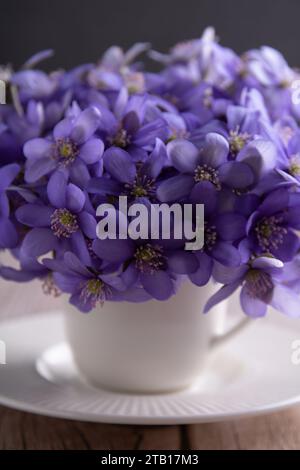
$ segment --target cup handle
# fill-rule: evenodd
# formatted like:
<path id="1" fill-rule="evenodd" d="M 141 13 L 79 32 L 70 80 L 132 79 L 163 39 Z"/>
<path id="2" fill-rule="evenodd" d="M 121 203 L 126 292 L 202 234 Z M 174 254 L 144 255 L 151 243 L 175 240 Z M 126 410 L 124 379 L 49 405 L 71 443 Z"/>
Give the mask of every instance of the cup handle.
<path id="1" fill-rule="evenodd" d="M 245 326 L 249 324 L 251 320 L 249 317 L 244 317 L 246 318 L 243 318 L 235 325 L 226 332 L 222 334 L 216 336 L 212 338 L 211 343 L 211 347 L 216 347 L 222 344 L 230 338 L 233 337 L 242 330 L 243 330 Z"/>

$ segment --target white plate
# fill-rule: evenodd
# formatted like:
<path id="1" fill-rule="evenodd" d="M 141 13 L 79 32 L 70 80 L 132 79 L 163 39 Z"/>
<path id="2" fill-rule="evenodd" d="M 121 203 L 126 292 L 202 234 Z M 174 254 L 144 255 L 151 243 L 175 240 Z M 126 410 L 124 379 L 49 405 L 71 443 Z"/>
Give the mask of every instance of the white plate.
<path id="1" fill-rule="evenodd" d="M 300 323 L 277 315 L 272 312 L 267 318 L 256 320 L 235 337 L 215 350 L 208 359 L 206 367 L 197 383 L 189 389 L 175 393 L 155 395 L 140 395 L 120 394 L 95 388 L 83 382 L 78 374 L 67 345 L 64 341 L 62 317 L 58 312 L 0 323 L 0 339 L 6 341 L 7 351 L 7 365 L 0 365 L 0 403 L 18 409 L 50 416 L 98 422 L 130 424 L 182 424 L 214 421 L 256 414 L 286 407 L 300 402 L 300 366 L 293 365 L 291 360 L 292 342 L 300 337 Z"/>

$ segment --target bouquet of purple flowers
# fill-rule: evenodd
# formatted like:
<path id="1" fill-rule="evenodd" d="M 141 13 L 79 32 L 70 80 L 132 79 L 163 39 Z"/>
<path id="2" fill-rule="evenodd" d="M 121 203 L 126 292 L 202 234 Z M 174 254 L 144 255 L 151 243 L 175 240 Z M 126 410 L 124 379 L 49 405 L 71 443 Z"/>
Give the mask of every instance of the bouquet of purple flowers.
<path id="1" fill-rule="evenodd" d="M 46 291 L 55 295 L 59 292 L 68 293 L 72 304 L 85 312 L 106 301 L 144 302 L 150 299 L 165 300 L 172 296 L 183 279 L 202 287 L 212 280 L 221 284 L 220 289 L 207 303 L 206 311 L 239 288 L 242 308 L 246 314 L 255 317 L 264 315 L 269 304 L 290 316 L 300 316 L 300 245 L 298 232 L 300 225 L 300 72 L 289 67 L 280 52 L 268 47 L 250 51 L 240 56 L 218 44 L 212 29 L 208 28 L 200 39 L 178 44 L 167 55 L 150 50 L 149 44 L 137 43 L 125 53 L 118 47 L 109 48 L 98 63 L 81 65 L 70 71 L 43 72 L 36 65 L 51 55 L 52 51 L 44 51 L 30 58 L 18 72 L 6 67 L 0 68 L 0 77 L 6 84 L 9 104 L 0 105 L 0 250 L 8 249 L 19 262 L 19 268 L 1 265 L 0 276 L 20 283 L 40 278 Z M 185 251 L 184 240 L 168 240 L 98 239 L 96 209 L 102 202 L 114 205 L 119 195 L 126 195 L 130 204 L 140 200 L 149 206 L 156 203 L 203 204 L 205 209 L 204 245 L 200 250 Z M 162 65 L 159 73 L 148 72 L 136 57 L 145 52 Z"/>

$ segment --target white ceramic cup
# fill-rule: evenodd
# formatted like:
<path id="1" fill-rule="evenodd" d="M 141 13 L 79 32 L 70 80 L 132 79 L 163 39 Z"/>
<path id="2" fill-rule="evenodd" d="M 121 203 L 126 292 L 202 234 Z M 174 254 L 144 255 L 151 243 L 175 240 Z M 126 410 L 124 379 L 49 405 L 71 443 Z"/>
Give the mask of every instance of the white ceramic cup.
<path id="1" fill-rule="evenodd" d="M 66 301 L 65 310 L 65 326 L 67 338 L 71 347 L 75 361 L 80 372 L 89 383 L 112 390 L 139 393 L 157 393 L 175 391 L 191 385 L 199 375 L 208 352 L 220 334 L 227 317 L 228 302 L 222 302 L 206 315 L 201 312 L 208 298 L 220 287 L 210 282 L 206 287 L 198 287 L 187 281 L 180 288 L 177 294 L 167 301 L 162 302 L 154 300 L 142 303 L 118 302 L 108 302 L 87 314 L 82 314 Z"/>

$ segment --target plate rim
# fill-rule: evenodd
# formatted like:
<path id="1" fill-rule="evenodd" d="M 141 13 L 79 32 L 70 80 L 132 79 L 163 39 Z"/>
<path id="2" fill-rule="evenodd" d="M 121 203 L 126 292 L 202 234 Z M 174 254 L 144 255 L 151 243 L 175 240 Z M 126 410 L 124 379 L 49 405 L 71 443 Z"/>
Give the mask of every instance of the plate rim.
<path id="1" fill-rule="evenodd" d="M 194 416 L 181 414 L 183 415 L 166 416 L 164 415 L 149 416 L 134 414 L 129 415 L 123 414 L 109 413 L 104 415 L 100 413 L 87 413 L 74 410 L 66 411 L 62 410 L 45 408 L 40 405 L 36 405 L 20 400 L 14 399 L 0 393 L 0 405 L 16 410 L 46 417 L 61 419 L 67 419 L 73 421 L 78 421 L 108 424 L 149 425 L 182 425 L 219 422 L 223 421 L 240 419 L 245 417 L 262 415 L 271 412 L 283 410 L 300 403 L 300 389 L 299 395 L 268 404 L 257 405 L 250 409 L 240 410 L 234 410 L 215 412 L 205 414 L 197 412 Z M 58 321 L 62 319 L 62 312 L 58 309 L 42 313 L 40 317 L 38 314 L 32 314 L 25 317 L 17 317 L 1 320 L 0 327 L 14 327 L 17 323 L 22 322 L 29 323 L 33 321 L 46 321 L 51 315 L 51 320 Z M 45 383 L 49 383 L 46 379 L 41 376 L 35 368 L 35 372 Z M 56 343 L 55 342 L 49 347 L 53 347 Z"/>
<path id="2" fill-rule="evenodd" d="M 192 416 L 178 416 L 168 417 L 164 416 L 148 417 L 136 415 L 124 415 L 106 414 L 108 415 L 82 413 L 74 411 L 66 412 L 55 410 L 52 411 L 38 406 L 32 406 L 25 402 L 8 398 L 0 394 L 0 405 L 5 406 L 11 409 L 51 418 L 62 419 L 67 419 L 73 421 L 77 421 L 90 422 L 102 424 L 117 424 L 140 425 L 180 425 L 197 424 L 212 423 L 230 420 L 242 419 L 251 416 L 257 416 L 286 409 L 296 405 L 300 403 L 300 396 L 279 402 L 275 404 L 264 405 L 241 412 L 237 411 L 213 413 L 202 417 L 198 415 Z"/>

